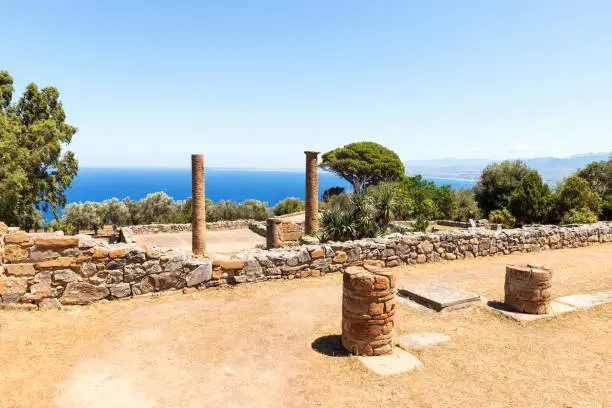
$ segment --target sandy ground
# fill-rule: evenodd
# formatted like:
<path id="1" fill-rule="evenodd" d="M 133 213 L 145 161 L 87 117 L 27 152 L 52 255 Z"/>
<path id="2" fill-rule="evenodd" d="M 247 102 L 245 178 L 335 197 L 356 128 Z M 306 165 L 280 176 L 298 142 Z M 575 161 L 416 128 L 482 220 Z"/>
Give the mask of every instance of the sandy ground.
<path id="1" fill-rule="evenodd" d="M 0 407 L 371 407 L 600 407 L 612 405 L 612 304 L 525 325 L 503 318 L 483 307 L 441 314 L 422 314 L 402 306 L 397 315 L 398 334 L 419 331 L 441 332 L 451 337 L 451 342 L 414 353 L 426 364 L 422 369 L 390 377 L 379 377 L 364 369 L 358 359 L 344 355 L 337 342 L 340 330 L 341 276 L 334 274 L 319 278 L 273 282 L 207 290 L 188 295 L 179 294 L 104 303 L 58 311 L 36 312 L 0 311 Z M 543 262 L 554 268 L 555 295 L 612 289 L 612 244 L 587 248 L 427 265 L 397 270 L 403 282 L 438 280 L 483 294 L 493 300 L 501 300 L 505 263 Z"/>
<path id="2" fill-rule="evenodd" d="M 232 255 L 244 249 L 253 248 L 259 244 L 265 244 L 265 238 L 255 233 L 248 229 L 240 229 L 238 230 L 216 231 L 209 231 L 206 233 L 207 249 L 207 253 L 211 255 Z M 184 232 L 180 233 L 161 233 L 155 234 L 135 235 L 136 243 L 143 243 L 147 245 L 154 245 L 158 247 L 165 248 L 181 249 L 186 253 L 191 253 L 191 244 L 192 236 L 191 232 Z"/>

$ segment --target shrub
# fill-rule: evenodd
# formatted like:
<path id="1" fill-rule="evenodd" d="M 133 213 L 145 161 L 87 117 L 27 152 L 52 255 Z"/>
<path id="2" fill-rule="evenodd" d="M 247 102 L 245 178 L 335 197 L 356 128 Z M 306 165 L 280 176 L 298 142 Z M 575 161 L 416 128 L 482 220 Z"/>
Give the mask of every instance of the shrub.
<path id="1" fill-rule="evenodd" d="M 512 228 L 515 226 L 516 220 L 514 216 L 506 208 L 502 208 L 504 209 L 491 211 L 489 214 L 489 221 L 492 223 L 502 224 L 503 228 Z"/>
<path id="2" fill-rule="evenodd" d="M 413 225 L 415 230 L 418 231 L 422 232 L 426 232 L 429 226 L 429 222 L 426 218 L 422 216 L 418 216 L 415 220 L 414 224 Z"/>
<path id="3" fill-rule="evenodd" d="M 537 171 L 531 170 L 521 181 L 519 185 L 512 195 L 509 203 L 509 207 L 512 213 L 520 224 L 533 223 L 541 223 L 548 219 L 553 206 L 554 197 L 549 187 L 543 181 Z"/>
<path id="4" fill-rule="evenodd" d="M 481 215 L 480 211 L 476 202 L 474 193 L 472 189 L 463 188 L 454 190 L 456 208 L 455 213 L 453 219 L 457 221 L 462 221 L 464 222 L 470 219 L 480 219 Z"/>
<path id="5" fill-rule="evenodd" d="M 565 213 L 562 218 L 561 224 L 578 224 L 593 223 L 598 221 L 597 215 L 593 213 L 590 209 L 586 208 L 581 208 L 579 209 L 573 208 Z"/>
<path id="6" fill-rule="evenodd" d="M 530 170 L 524 162 L 518 161 L 506 161 L 489 165 L 481 172 L 480 178 L 474 188 L 475 196 L 481 210 L 486 215 L 495 210 L 500 210 L 508 207 L 512 195 L 519 185 L 522 179 L 528 174 Z"/>
<path id="7" fill-rule="evenodd" d="M 590 189 L 589 184 L 585 179 L 577 176 L 570 176 L 563 181 L 559 186 L 556 203 L 556 215 L 558 219 L 562 221 L 566 213 L 570 213 L 572 209 L 579 210 L 587 209 L 596 216 L 600 213 L 602 204 L 602 198 Z"/>
<path id="8" fill-rule="evenodd" d="M 266 202 L 262 202 L 258 200 L 251 199 L 243 202 L 238 205 L 237 210 L 236 219 L 246 219 L 263 220 L 267 219 L 268 215 L 268 208 Z"/>
<path id="9" fill-rule="evenodd" d="M 273 209 L 273 213 L 277 216 L 299 212 L 305 210 L 305 205 L 304 201 L 298 198 L 294 197 L 288 197 L 278 203 Z"/>
<path id="10" fill-rule="evenodd" d="M 322 202 L 329 202 L 329 201 L 333 196 L 337 196 L 344 193 L 345 192 L 345 188 L 344 187 L 336 186 L 337 187 L 332 187 L 324 191 L 323 195 L 322 196 Z"/>

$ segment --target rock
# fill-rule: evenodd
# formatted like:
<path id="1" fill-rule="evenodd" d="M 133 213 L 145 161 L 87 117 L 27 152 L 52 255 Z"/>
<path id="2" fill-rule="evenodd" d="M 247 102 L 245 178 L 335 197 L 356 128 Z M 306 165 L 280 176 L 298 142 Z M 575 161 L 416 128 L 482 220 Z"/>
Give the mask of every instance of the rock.
<path id="1" fill-rule="evenodd" d="M 28 259 L 28 250 L 24 249 L 18 245 L 6 245 L 4 249 L 4 259 L 9 262 L 14 263 L 24 261 Z"/>
<path id="2" fill-rule="evenodd" d="M 424 241 L 419 244 L 421 249 L 422 249 L 423 253 L 427 254 L 433 251 L 434 246 L 433 245 L 430 241 Z"/>
<path id="3" fill-rule="evenodd" d="M 126 297 L 131 295 L 132 291 L 129 283 L 120 283 L 110 287 L 110 293 L 112 297 L 119 298 Z"/>
<path id="4" fill-rule="evenodd" d="M 115 249 L 111 249 L 108 253 L 109 257 L 112 259 L 121 258 L 125 257 L 127 250 L 124 248 L 117 248 Z"/>
<path id="5" fill-rule="evenodd" d="M 97 264 L 89 262 L 86 262 L 81 265 L 80 273 L 86 277 L 90 277 L 96 274 L 98 270 Z"/>
<path id="6" fill-rule="evenodd" d="M 39 309 L 42 310 L 47 310 L 60 309 L 61 305 L 58 299 L 54 298 L 43 298 L 38 304 Z"/>
<path id="7" fill-rule="evenodd" d="M 7 275 L 18 276 L 34 276 L 36 272 L 33 264 L 7 264 L 5 267 L 5 271 Z"/>
<path id="8" fill-rule="evenodd" d="M 124 227 L 119 230 L 119 238 L 120 242 L 127 243 L 134 243 L 136 242 L 132 229 L 128 227 Z"/>
<path id="9" fill-rule="evenodd" d="M 448 260 L 456 260 L 457 258 L 455 254 L 449 252 L 445 254 L 445 258 Z"/>
<path id="10" fill-rule="evenodd" d="M 115 284 L 120 283 L 124 281 L 124 275 L 123 270 L 108 270 L 108 275 L 106 281 L 106 283 L 111 284 Z"/>
<path id="11" fill-rule="evenodd" d="M 53 273 L 53 281 L 63 284 L 65 284 L 79 280 L 78 279 L 78 275 L 73 271 L 69 269 L 65 269 L 63 270 L 58 270 Z"/>
<path id="12" fill-rule="evenodd" d="M 106 265 L 106 269 L 122 269 L 126 264 L 126 260 L 124 259 L 113 259 Z"/>
<path id="13" fill-rule="evenodd" d="M 348 259 L 348 255 L 343 251 L 339 251 L 336 255 L 332 260 L 333 263 L 343 263 L 347 261 Z"/>
<path id="14" fill-rule="evenodd" d="M 60 248 L 77 247 L 79 244 L 79 238 L 75 236 L 55 236 L 51 237 L 39 237 L 35 238 L 35 244 L 37 248 L 48 248 L 55 249 Z"/>
<path id="15" fill-rule="evenodd" d="M 300 244 L 305 245 L 318 245 L 320 242 L 321 241 L 317 238 L 312 236 L 304 235 L 302 236 L 301 236 L 299 240 Z"/>
<path id="16" fill-rule="evenodd" d="M 29 242 L 29 237 L 27 233 L 23 232 L 16 232 L 5 236 L 4 240 L 5 244 L 19 244 L 27 242 Z"/>
<path id="17" fill-rule="evenodd" d="M 159 291 L 171 289 L 179 289 L 185 286 L 184 285 L 180 278 L 179 274 L 175 272 L 167 272 L 156 275 L 149 275 L 143 278 L 140 283 L 140 288 L 142 293 L 147 293 L 155 291 Z"/>
<path id="18" fill-rule="evenodd" d="M 77 235 L 77 236 L 79 240 L 78 248 L 83 249 L 88 249 L 93 248 L 100 245 L 100 242 L 92 237 L 88 235 L 82 234 Z"/>
<path id="19" fill-rule="evenodd" d="M 158 260 L 151 260 L 144 262 L 142 266 L 145 268 L 147 274 L 157 274 L 162 272 L 162 269 L 160 264 Z"/>
<path id="20" fill-rule="evenodd" d="M 147 274 L 147 272 L 143 265 L 135 264 L 129 264 L 125 266 L 124 273 L 124 282 L 131 282 L 141 278 Z M 158 264 L 159 272 L 161 272 L 161 268 Z"/>
<path id="21" fill-rule="evenodd" d="M 56 251 L 51 249 L 41 250 L 34 248 L 31 252 L 29 256 L 29 260 L 35 262 L 50 259 L 54 259 L 60 257 L 60 253 Z"/>
<path id="22" fill-rule="evenodd" d="M 234 283 L 238 284 L 239 283 L 243 283 L 247 281 L 247 276 L 241 275 L 237 276 L 234 276 L 231 278 L 233 282 Z"/>
<path id="23" fill-rule="evenodd" d="M 142 263 L 146 261 L 146 257 L 145 252 L 142 248 L 136 247 L 134 248 L 130 248 L 126 253 L 126 260 L 131 263 Z"/>
<path id="24" fill-rule="evenodd" d="M 58 258 L 39 262 L 36 264 L 39 269 L 52 269 L 67 268 L 74 264 L 77 260 L 73 257 L 60 257 Z"/>
<path id="25" fill-rule="evenodd" d="M 103 259 L 109 256 L 109 250 L 105 248 L 94 248 L 92 254 L 91 258 L 95 260 L 99 259 Z"/>
<path id="26" fill-rule="evenodd" d="M 109 290 L 105 287 L 99 286 L 95 286 L 91 284 L 83 282 L 72 282 L 67 285 L 60 302 L 66 305 L 83 305 L 106 298 L 109 294 Z"/>
<path id="27" fill-rule="evenodd" d="M 239 270 L 243 268 L 244 266 L 244 260 L 240 259 L 231 259 L 227 260 L 221 261 L 221 267 L 225 270 Z"/>
<path id="28" fill-rule="evenodd" d="M 28 279 L 20 277 L 5 277 L 0 279 L 4 281 L 3 282 L 4 289 L 2 292 L 1 288 L 2 284 L 0 284 L 0 295 L 4 296 L 8 294 L 17 294 L 20 296 L 26 292 L 28 284 Z"/>
<path id="29" fill-rule="evenodd" d="M 418 254 L 416 259 L 417 261 L 417 263 L 425 263 L 427 259 L 425 258 L 427 257 L 423 254 Z"/>
<path id="30" fill-rule="evenodd" d="M 258 276 L 263 275 L 263 271 L 258 261 L 253 259 L 254 260 L 249 260 L 245 261 L 244 266 L 244 270 L 247 276 Z"/>
<path id="31" fill-rule="evenodd" d="M 208 263 L 201 265 L 192 271 L 187 274 L 186 279 L 186 283 L 188 287 L 194 286 L 207 281 L 212 278 L 212 263 L 210 260 Z"/>

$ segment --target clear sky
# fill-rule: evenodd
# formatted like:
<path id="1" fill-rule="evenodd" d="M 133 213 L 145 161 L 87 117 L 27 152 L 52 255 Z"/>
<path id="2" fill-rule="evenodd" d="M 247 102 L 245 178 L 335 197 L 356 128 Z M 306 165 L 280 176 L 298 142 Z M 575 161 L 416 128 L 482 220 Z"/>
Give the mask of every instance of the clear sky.
<path id="1" fill-rule="evenodd" d="M 189 166 L 189 153 L 205 152 L 208 166 L 225 167 L 302 168 L 305 150 L 325 151 L 353 141 L 373 140 L 392 148 L 405 160 L 449 157 L 498 159 L 512 157 L 561 156 L 612 149 L 612 2 L 591 0 L 374 1 L 370 0 L 244 1 L 76 1 L 2 1 L 2 36 L 0 42 L 0 69 L 10 70 L 20 94 L 28 82 L 59 87 L 70 124 L 80 128 L 71 146 L 82 166 Z"/>

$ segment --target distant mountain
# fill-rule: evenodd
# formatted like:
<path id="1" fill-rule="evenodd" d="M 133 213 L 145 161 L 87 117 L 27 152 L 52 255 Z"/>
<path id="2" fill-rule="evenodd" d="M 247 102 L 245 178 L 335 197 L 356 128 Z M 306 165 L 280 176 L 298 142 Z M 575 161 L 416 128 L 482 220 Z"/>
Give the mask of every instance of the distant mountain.
<path id="1" fill-rule="evenodd" d="M 498 162 L 502 160 L 478 159 L 467 159 L 445 158 L 444 159 L 422 160 L 404 162 L 407 174 L 420 174 L 427 177 L 442 178 L 475 180 L 479 178 L 481 172 L 489 163 Z M 594 161 L 608 160 L 610 153 L 586 153 L 563 158 L 548 157 L 536 158 L 521 158 L 529 167 L 538 171 L 546 183 L 554 184 L 581 168 Z"/>

